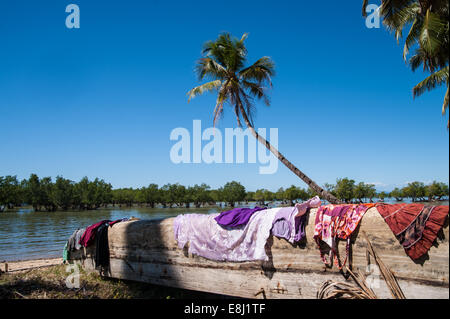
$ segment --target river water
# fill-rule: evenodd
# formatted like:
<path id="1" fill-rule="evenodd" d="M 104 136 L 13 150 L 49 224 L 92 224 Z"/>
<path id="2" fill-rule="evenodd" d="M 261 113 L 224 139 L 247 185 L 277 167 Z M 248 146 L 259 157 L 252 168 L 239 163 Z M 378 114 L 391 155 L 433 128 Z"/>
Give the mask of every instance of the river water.
<path id="1" fill-rule="evenodd" d="M 36 212 L 24 209 L 15 211 L 8 211 L 0 213 L 0 262 L 9 261 L 35 259 L 57 257 L 62 257 L 62 251 L 65 243 L 72 233 L 78 228 L 86 227 L 102 220 L 115 220 L 128 217 L 128 218 L 135 217 L 142 219 L 161 219 L 170 217 L 174 217 L 180 214 L 191 213 L 216 213 L 222 210 L 219 208 L 144 208 L 117 209 L 113 208 L 91 211 L 78 211 Z M 448 205 L 448 201 L 438 203 L 438 205 Z M 279 203 L 272 203 L 271 207 L 278 206 Z M 394 203 L 393 199 L 385 202 Z M 253 207 L 255 204 L 247 206 Z"/>
<path id="2" fill-rule="evenodd" d="M 62 251 L 65 244 L 72 233 L 78 228 L 86 227 L 102 220 L 115 220 L 128 217 L 128 218 L 135 217 L 142 219 L 161 219 L 175 216 L 186 213 L 215 213 L 219 211 L 215 209 L 198 208 L 153 208 L 140 208 L 124 209 L 109 209 L 90 211 L 78 211 L 36 212 L 29 210 L 7 211 L 0 214 L 0 262 L 7 261 L 23 260 L 56 257 L 62 257 Z"/>

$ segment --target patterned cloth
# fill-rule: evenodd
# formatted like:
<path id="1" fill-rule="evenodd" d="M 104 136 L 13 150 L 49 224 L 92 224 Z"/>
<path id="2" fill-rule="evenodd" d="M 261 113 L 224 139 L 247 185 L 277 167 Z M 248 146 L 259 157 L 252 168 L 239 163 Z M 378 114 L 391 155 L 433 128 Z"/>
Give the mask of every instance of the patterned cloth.
<path id="1" fill-rule="evenodd" d="M 449 212 L 449 206 L 434 206 L 414 203 L 412 204 L 377 204 L 376 208 L 405 250 L 406 254 L 413 260 L 418 259 L 428 252 L 444 224 Z"/>
<path id="2" fill-rule="evenodd" d="M 335 265 L 340 269 L 342 269 L 348 258 L 350 242 L 350 236 L 357 227 L 360 221 L 368 209 L 375 206 L 375 204 L 362 204 L 356 205 L 352 204 L 336 205 L 329 204 L 331 205 L 320 206 L 316 214 L 314 236 L 315 241 L 319 247 L 321 259 L 328 266 L 332 266 L 332 259 L 334 258 Z M 346 257 L 342 266 L 337 255 L 336 239 L 347 240 L 346 253 Z M 326 243 L 331 249 L 330 258 L 330 262 L 327 261 L 324 253 L 320 248 L 320 240 Z"/>
<path id="3" fill-rule="evenodd" d="M 231 261 L 236 262 L 262 260 L 267 262 L 268 258 L 265 251 L 265 245 L 271 233 L 271 229 L 276 215 L 280 208 L 273 208 L 255 212 L 250 218 L 247 224 L 240 227 L 230 229 L 226 229 L 219 225 L 215 219 L 219 214 L 190 214 L 178 215 L 174 221 L 174 234 L 180 250 L 189 242 L 189 253 L 195 254 L 210 259 L 220 261 Z"/>

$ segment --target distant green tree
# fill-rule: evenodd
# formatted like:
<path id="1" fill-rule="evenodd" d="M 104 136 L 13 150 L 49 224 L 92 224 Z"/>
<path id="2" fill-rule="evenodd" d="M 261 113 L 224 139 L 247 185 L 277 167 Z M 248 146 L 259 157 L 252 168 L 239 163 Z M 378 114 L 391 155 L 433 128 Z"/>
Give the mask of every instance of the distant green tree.
<path id="1" fill-rule="evenodd" d="M 375 185 L 371 184 L 367 184 L 363 182 L 359 182 L 354 188 L 354 198 L 359 200 L 360 203 L 364 202 L 364 199 L 367 199 L 371 202 L 373 202 L 373 198 L 376 196 L 376 192 Z"/>
<path id="2" fill-rule="evenodd" d="M 117 189 L 112 190 L 112 196 L 114 203 L 121 205 L 124 205 L 130 207 L 136 202 L 136 192 L 134 189 L 130 188 L 121 188 Z M 87 208 L 86 208 L 85 204 L 83 204 L 82 208 L 89 209 Z"/>
<path id="3" fill-rule="evenodd" d="M 41 185 L 39 177 L 35 174 L 31 174 L 29 178 L 29 179 L 24 182 L 25 197 L 25 201 L 32 206 L 35 211 L 40 211 L 43 201 L 43 195 L 41 187 Z"/>
<path id="4" fill-rule="evenodd" d="M 157 203 L 160 202 L 160 192 L 157 184 L 152 183 L 147 187 L 143 188 L 142 193 L 144 203 L 148 204 L 151 208 L 154 208 Z"/>
<path id="5" fill-rule="evenodd" d="M 435 200 L 433 199 L 441 200 L 442 197 L 447 196 L 448 196 L 449 190 L 448 185 L 445 183 L 434 181 L 431 184 L 426 187 L 426 195 L 429 199 L 430 200 Z"/>
<path id="6" fill-rule="evenodd" d="M 9 208 L 10 209 L 21 204 L 23 200 L 23 195 L 21 187 L 18 181 L 16 176 L 3 176 L 5 177 L 0 176 L 0 212 Z"/>
<path id="7" fill-rule="evenodd" d="M 245 187 L 238 182 L 234 181 L 225 184 L 222 190 L 222 192 L 223 200 L 228 203 L 229 206 L 234 207 L 236 202 L 243 201 L 245 198 L 246 193 L 245 188 Z"/>
<path id="8" fill-rule="evenodd" d="M 340 178 L 342 179 L 337 179 L 335 190 L 337 198 L 347 203 L 351 202 L 351 201 L 354 197 L 354 195 L 355 181 L 351 179 L 345 178 Z"/>
<path id="9" fill-rule="evenodd" d="M 390 195 L 385 192 L 383 191 L 377 194 L 378 198 L 382 199 L 383 200 L 389 196 Z"/>
<path id="10" fill-rule="evenodd" d="M 54 204 L 63 210 L 68 210 L 74 203 L 74 182 L 70 180 L 64 178 L 60 176 L 57 176 L 51 193 L 51 199 Z"/>
<path id="11" fill-rule="evenodd" d="M 301 198 L 305 196 L 300 188 L 295 186 L 296 185 L 291 185 L 290 187 L 285 190 L 285 198 L 290 201 L 291 205 L 293 205 L 294 201 L 298 200 L 299 199 L 303 199 Z"/>
<path id="12" fill-rule="evenodd" d="M 393 188 L 395 189 L 390 192 L 389 196 L 395 198 L 397 202 L 398 201 L 402 201 L 405 196 L 405 195 L 402 189 L 397 188 Z"/>
<path id="13" fill-rule="evenodd" d="M 246 192 L 245 200 L 247 204 L 250 201 L 255 201 L 255 194 L 257 193 L 250 191 Z"/>
<path id="14" fill-rule="evenodd" d="M 377 196 L 377 192 L 374 184 L 366 184 L 366 195 L 367 197 L 371 203 L 373 202 L 373 198 Z"/>
<path id="15" fill-rule="evenodd" d="M 221 202 L 223 201 L 223 197 L 222 192 L 223 188 L 218 188 L 220 189 L 214 189 L 209 191 L 209 195 L 211 198 L 212 202 L 216 203 L 217 202 Z"/>
<path id="16" fill-rule="evenodd" d="M 254 199 L 255 197 L 255 201 L 257 201 L 259 205 L 264 205 L 265 197 L 265 189 L 257 189 L 255 192 Z"/>
<path id="17" fill-rule="evenodd" d="M 284 201 L 285 199 L 284 193 L 285 191 L 283 187 L 281 187 L 276 191 L 275 195 L 275 199 L 280 201 Z"/>
<path id="18" fill-rule="evenodd" d="M 197 208 L 200 207 L 206 203 L 211 201 L 212 199 L 210 195 L 210 186 L 204 183 L 200 185 L 195 184 L 194 186 L 189 189 L 192 193 L 192 201 Z"/>
<path id="19" fill-rule="evenodd" d="M 422 182 L 414 181 L 416 182 L 408 183 L 408 185 L 402 189 L 405 196 L 411 198 L 413 202 L 415 202 L 419 200 L 423 201 L 425 196 L 426 196 L 426 188 L 423 182 Z"/>
<path id="20" fill-rule="evenodd" d="M 169 195 L 169 190 L 170 184 L 164 184 L 159 190 L 159 196 L 160 202 L 164 209 L 165 208 L 166 208 L 170 200 Z"/>
<path id="21" fill-rule="evenodd" d="M 274 193 L 270 191 L 265 189 L 263 195 L 264 193 L 264 201 L 266 201 L 271 202 L 275 200 L 275 195 Z"/>

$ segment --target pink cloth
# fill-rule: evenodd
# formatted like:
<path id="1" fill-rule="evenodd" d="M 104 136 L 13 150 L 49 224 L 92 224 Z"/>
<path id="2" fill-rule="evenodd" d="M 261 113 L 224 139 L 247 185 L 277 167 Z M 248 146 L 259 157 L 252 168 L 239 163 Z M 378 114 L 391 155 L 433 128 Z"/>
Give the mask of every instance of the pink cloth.
<path id="1" fill-rule="evenodd" d="M 306 213 L 309 208 L 316 208 L 320 206 L 321 205 L 321 201 L 319 197 L 317 196 L 316 196 L 303 203 L 298 203 L 294 206 L 297 208 L 297 212 L 296 216 L 298 217 L 301 216 Z"/>
<path id="2" fill-rule="evenodd" d="M 348 258 L 350 243 L 350 237 L 353 232 L 370 206 L 366 204 L 356 205 L 351 204 L 335 205 L 330 204 L 325 206 L 320 206 L 316 214 L 315 228 L 314 233 L 314 238 L 319 248 L 321 257 L 324 263 L 331 266 L 333 264 L 327 262 L 324 254 L 320 249 L 320 240 L 326 243 L 331 249 L 330 259 L 334 259 L 336 265 L 340 270 L 344 266 Z M 337 257 L 336 239 L 347 240 L 346 253 L 346 257 L 342 266 Z"/>
<path id="3" fill-rule="evenodd" d="M 219 214 L 192 214 L 178 215 L 174 221 L 174 234 L 180 250 L 189 242 L 189 253 L 195 254 L 212 260 L 241 262 L 242 261 L 268 260 L 265 250 L 265 245 L 271 233 L 271 229 L 276 215 L 280 208 L 273 208 L 255 212 L 250 218 L 247 224 L 233 229 L 225 229 L 218 224 L 215 219 Z"/>

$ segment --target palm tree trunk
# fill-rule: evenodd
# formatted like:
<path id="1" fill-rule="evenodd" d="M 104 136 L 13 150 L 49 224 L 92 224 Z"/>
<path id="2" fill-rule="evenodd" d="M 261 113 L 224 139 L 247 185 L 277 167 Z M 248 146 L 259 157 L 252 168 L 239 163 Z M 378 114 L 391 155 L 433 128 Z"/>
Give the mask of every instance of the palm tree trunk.
<path id="1" fill-rule="evenodd" d="M 265 139 L 258 134 L 255 130 L 251 124 L 243 107 L 238 99 L 238 105 L 244 120 L 247 126 L 250 130 L 254 137 L 261 143 L 271 152 L 288 168 L 296 175 L 301 179 L 318 194 L 322 198 L 326 199 L 329 203 L 336 204 L 341 202 L 338 199 L 330 193 L 325 190 L 318 185 L 301 171 L 288 160 L 274 147 Z"/>

